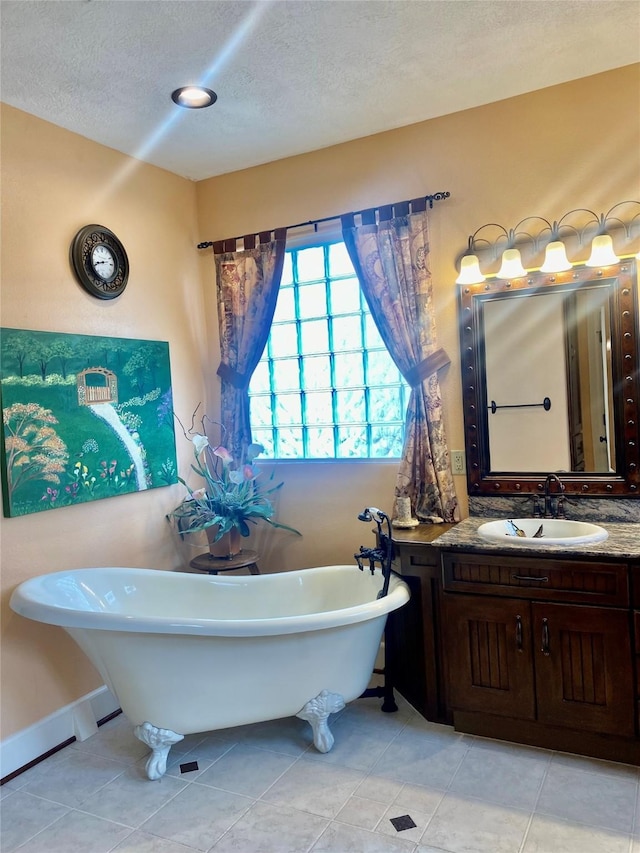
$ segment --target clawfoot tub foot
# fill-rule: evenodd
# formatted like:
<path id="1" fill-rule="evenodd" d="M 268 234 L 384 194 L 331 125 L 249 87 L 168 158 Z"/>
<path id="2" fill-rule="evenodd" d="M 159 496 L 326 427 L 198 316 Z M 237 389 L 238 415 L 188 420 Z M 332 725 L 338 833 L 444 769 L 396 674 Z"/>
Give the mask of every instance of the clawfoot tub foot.
<path id="1" fill-rule="evenodd" d="M 162 729 L 154 726 L 148 721 L 134 728 L 134 735 L 151 748 L 152 752 L 147 761 L 146 766 L 147 777 L 151 780 L 159 780 L 166 771 L 167 757 L 172 745 L 182 740 L 184 736 L 167 729 Z"/>
<path id="2" fill-rule="evenodd" d="M 312 728 L 314 745 L 319 752 L 326 753 L 330 751 L 334 743 L 334 738 L 328 726 L 328 718 L 330 714 L 341 710 L 346 706 L 343 697 L 339 694 L 323 690 L 318 696 L 306 703 L 302 710 L 295 715 L 299 718 L 308 721 Z"/>

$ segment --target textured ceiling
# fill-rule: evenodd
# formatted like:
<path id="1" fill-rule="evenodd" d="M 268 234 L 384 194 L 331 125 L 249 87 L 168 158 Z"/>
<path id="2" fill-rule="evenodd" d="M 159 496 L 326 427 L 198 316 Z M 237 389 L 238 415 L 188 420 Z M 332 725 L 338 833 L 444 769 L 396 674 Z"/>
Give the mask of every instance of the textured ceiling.
<path id="1" fill-rule="evenodd" d="M 4 102 L 120 151 L 186 177 L 197 180 L 343 142 L 640 61 L 640 0 L 311 0 L 4 0 L 0 3 L 1 51 L 0 97 Z M 218 103 L 205 111 L 178 109 L 170 100 L 171 90 L 193 82 L 207 85 L 218 93 Z"/>

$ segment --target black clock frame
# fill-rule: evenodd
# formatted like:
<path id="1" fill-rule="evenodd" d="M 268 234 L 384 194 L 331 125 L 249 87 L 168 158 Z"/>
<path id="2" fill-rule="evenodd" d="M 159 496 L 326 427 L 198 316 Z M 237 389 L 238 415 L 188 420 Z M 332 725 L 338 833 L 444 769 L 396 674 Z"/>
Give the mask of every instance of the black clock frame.
<path id="1" fill-rule="evenodd" d="M 122 243 L 110 229 L 100 225 L 93 224 L 85 226 L 78 231 L 72 242 L 70 252 L 71 263 L 75 274 L 82 287 L 94 297 L 105 300 L 115 298 L 123 292 L 127 284 L 129 272 L 129 264 L 127 254 Z M 91 259 L 93 250 L 100 245 L 104 245 L 113 253 L 116 268 L 114 273 L 107 281 L 96 274 Z"/>

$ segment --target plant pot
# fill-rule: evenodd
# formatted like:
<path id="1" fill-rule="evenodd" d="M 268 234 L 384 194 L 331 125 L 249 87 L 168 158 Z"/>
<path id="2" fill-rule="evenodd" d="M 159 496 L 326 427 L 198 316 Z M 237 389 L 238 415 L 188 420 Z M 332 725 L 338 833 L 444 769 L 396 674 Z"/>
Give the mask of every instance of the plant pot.
<path id="1" fill-rule="evenodd" d="M 209 552 L 213 557 L 230 559 L 242 552 L 240 531 L 237 527 L 233 527 L 228 531 L 217 541 L 213 541 L 218 532 L 219 528 L 215 525 L 206 529 L 207 536 L 209 544 Z"/>

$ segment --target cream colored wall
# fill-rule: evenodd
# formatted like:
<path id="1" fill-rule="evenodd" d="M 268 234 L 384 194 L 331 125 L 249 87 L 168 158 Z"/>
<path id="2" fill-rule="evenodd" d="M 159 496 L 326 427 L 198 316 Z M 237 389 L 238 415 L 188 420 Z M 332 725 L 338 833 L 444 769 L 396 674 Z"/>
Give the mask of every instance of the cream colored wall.
<path id="1" fill-rule="evenodd" d="M 7 327 L 169 341 L 176 410 L 188 412 L 201 397 L 205 332 L 199 262 L 194 247 L 197 237 L 194 183 L 146 165 L 11 108 L 2 107 L 2 282 L 1 325 Z M 181 558 L 164 515 L 178 500 L 183 488 L 172 486 L 16 518 L 1 518 L 2 660 L 2 738 L 31 724 L 100 685 L 101 679 L 62 630 L 27 621 L 9 611 L 8 602 L 13 587 L 30 576 L 67 568 L 104 565 L 172 568 Z M 111 228 L 125 244 L 130 262 L 130 278 L 125 292 L 113 301 L 101 301 L 89 295 L 77 283 L 69 267 L 68 248 L 79 227 L 94 222 Z M 184 466 L 188 461 L 179 442 Z"/>
<path id="2" fill-rule="evenodd" d="M 452 198 L 436 205 L 431 215 L 432 270 L 440 341 L 453 361 L 440 373 L 450 448 L 463 448 L 455 290 L 455 260 L 465 247 L 468 234 L 487 221 L 511 225 L 530 213 L 555 218 L 574 206 L 587 206 L 601 212 L 622 199 L 639 197 L 640 167 L 639 66 L 633 67 L 207 181 L 196 185 L 9 108 L 2 107 L 2 326 L 170 341 L 175 408 L 187 418 L 207 383 L 213 416 L 218 395 L 218 357 L 213 262 L 209 253 L 194 254 L 193 244 L 370 207 L 448 189 Z M 185 559 L 164 521 L 164 513 L 177 502 L 180 487 L 171 487 L 0 521 L 2 613 L 2 739 L 99 686 L 98 676 L 62 631 L 22 620 L 9 611 L 8 600 L 14 585 L 33 575 L 69 567 L 108 565 L 175 567 Z M 286 483 L 279 497 L 279 517 L 303 531 L 303 539 L 263 530 L 255 540 L 267 568 L 280 569 L 348 561 L 361 543 L 370 542 L 369 528 L 354 518 L 367 503 L 391 509 L 395 463 L 280 463 L 276 472 Z M 69 268 L 68 246 L 77 229 L 91 221 L 108 226 L 126 243 L 131 266 L 129 286 L 118 300 L 102 302 L 91 297 L 77 285 Z M 178 441 L 181 469 L 188 464 L 187 448 Z M 458 493 L 466 513 L 465 481 L 458 477 Z"/>
<path id="3" fill-rule="evenodd" d="M 527 215 L 540 215 L 553 220 L 577 206 L 604 212 L 619 201 L 640 197 L 640 65 L 633 66 L 329 148 L 201 182 L 197 185 L 199 239 L 221 239 L 448 190 L 452 198 L 436 204 L 431 214 L 431 264 L 439 341 L 451 357 L 452 364 L 440 372 L 449 448 L 464 448 L 456 305 L 456 260 L 466 247 L 468 235 L 487 222 L 498 222 L 510 228 Z M 284 554 L 283 568 L 324 563 L 347 556 L 360 535 L 353 521 L 356 507 L 371 503 L 390 510 L 393 498 L 394 466 L 362 463 L 279 465 L 285 485 L 281 498 L 281 518 L 305 532 L 305 540 L 293 541 Z M 465 479 L 455 478 L 463 513 L 467 512 Z M 204 297 L 213 305 L 213 289 L 209 285 Z M 217 394 L 217 382 L 211 382 L 211 394 Z"/>

